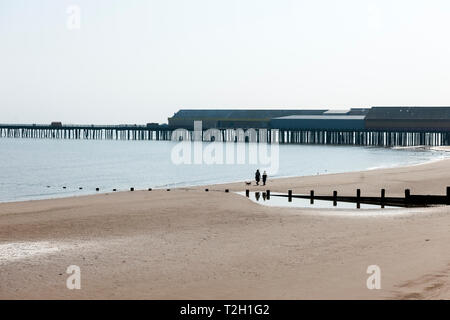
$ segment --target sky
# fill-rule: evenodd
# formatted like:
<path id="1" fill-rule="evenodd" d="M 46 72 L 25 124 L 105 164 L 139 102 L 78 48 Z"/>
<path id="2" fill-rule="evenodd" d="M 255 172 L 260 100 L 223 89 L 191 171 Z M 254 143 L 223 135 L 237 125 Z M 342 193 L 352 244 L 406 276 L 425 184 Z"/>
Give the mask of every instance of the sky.
<path id="1" fill-rule="evenodd" d="M 0 123 L 47 123 L 60 120 L 64 123 L 105 124 L 164 122 L 180 108 L 325 108 L 336 109 L 377 106 L 450 106 L 450 42 L 447 37 L 450 26 L 450 0 L 313 0 L 95 0 L 0 0 Z"/>

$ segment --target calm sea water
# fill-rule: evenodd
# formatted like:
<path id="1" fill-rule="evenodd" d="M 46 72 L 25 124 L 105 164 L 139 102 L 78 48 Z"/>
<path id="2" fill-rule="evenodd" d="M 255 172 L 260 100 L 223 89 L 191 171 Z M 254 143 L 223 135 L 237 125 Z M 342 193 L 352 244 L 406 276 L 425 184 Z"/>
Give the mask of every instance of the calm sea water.
<path id="1" fill-rule="evenodd" d="M 0 139 L 0 202 L 52 198 L 96 193 L 95 188 L 100 188 L 100 192 L 110 192 L 114 187 L 118 190 L 129 190 L 130 186 L 137 189 L 178 187 L 248 180 L 252 180 L 255 170 L 262 165 L 242 164 L 226 165 L 174 164 L 171 155 L 176 142 L 138 141 L 50 140 L 20 139 Z M 445 153 L 433 151 L 336 146 L 279 145 L 279 171 L 269 178 L 292 176 L 300 176 L 342 172 L 422 163 L 446 157 Z"/>

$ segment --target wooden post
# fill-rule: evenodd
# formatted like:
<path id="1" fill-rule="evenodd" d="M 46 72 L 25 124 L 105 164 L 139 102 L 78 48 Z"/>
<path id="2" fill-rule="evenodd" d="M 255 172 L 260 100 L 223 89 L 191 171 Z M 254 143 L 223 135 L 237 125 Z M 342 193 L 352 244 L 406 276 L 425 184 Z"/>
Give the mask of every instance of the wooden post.
<path id="1" fill-rule="evenodd" d="M 360 201 L 361 193 L 361 189 L 357 189 L 357 209 L 360 209 Z"/>
<path id="2" fill-rule="evenodd" d="M 250 194 L 250 192 L 247 188 L 246 193 L 246 197 L 248 198 Z"/>
<path id="3" fill-rule="evenodd" d="M 446 191 L 446 201 L 447 199 L 446 204 L 449 205 L 450 205 L 450 186 L 447 186 Z"/>
<path id="4" fill-rule="evenodd" d="M 410 201 L 410 189 L 405 189 L 405 203 L 409 203 Z"/>
<path id="5" fill-rule="evenodd" d="M 288 190 L 288 202 L 292 202 L 292 190 Z"/>
<path id="6" fill-rule="evenodd" d="M 270 200 L 270 190 L 266 190 L 267 201 L 268 200 Z"/>

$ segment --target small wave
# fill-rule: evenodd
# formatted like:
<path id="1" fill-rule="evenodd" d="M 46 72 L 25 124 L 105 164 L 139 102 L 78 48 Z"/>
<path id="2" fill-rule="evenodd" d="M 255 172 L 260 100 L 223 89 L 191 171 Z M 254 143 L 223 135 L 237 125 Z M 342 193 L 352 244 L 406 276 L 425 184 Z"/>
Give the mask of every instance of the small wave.
<path id="1" fill-rule="evenodd" d="M 422 146 L 396 146 L 392 147 L 392 149 L 397 150 L 429 150 L 432 148 L 428 146 L 424 146 L 420 145 Z"/>

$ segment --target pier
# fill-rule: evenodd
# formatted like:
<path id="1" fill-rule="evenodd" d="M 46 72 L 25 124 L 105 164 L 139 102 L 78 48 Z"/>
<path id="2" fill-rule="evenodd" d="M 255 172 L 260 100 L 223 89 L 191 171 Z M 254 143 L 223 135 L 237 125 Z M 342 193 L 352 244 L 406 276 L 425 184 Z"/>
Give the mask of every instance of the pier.
<path id="1" fill-rule="evenodd" d="M 59 125 L 51 124 L 47 125 L 43 124 L 0 124 L 0 138 L 26 138 L 49 139 L 72 139 L 95 140 L 171 140 L 170 132 L 173 130 L 163 125 L 147 126 L 149 125 Z"/>
<path id="2" fill-rule="evenodd" d="M 149 123 L 140 125 L 135 124 L 109 125 L 71 125 L 54 122 L 47 124 L 0 124 L 0 138 L 74 139 L 111 140 L 125 140 L 188 141 L 196 139 L 203 141 L 246 142 L 262 142 L 286 144 L 349 145 L 386 147 L 437 146 L 450 146 L 450 107 L 374 107 L 369 109 L 357 108 L 346 110 L 190 110 L 181 110 L 168 119 L 168 124 Z M 202 125 L 200 132 L 194 132 L 194 121 L 201 121 Z"/>
<path id="3" fill-rule="evenodd" d="M 270 143 L 291 144 L 347 145 L 370 146 L 390 147 L 395 146 L 443 146 L 450 145 L 450 131 L 437 131 L 433 132 L 421 130 L 414 131 L 404 131 L 394 130 L 378 131 L 366 129 L 354 130 L 295 130 L 272 128 L 274 129 L 255 129 L 258 143 L 262 134 L 266 135 L 264 140 Z M 48 139 L 70 139 L 93 140 L 144 140 L 167 141 L 172 140 L 172 133 L 176 128 L 161 126 L 150 128 L 144 125 L 66 125 L 59 127 L 54 127 L 50 125 L 40 125 L 0 124 L 0 138 L 25 138 Z M 233 129 L 218 128 L 221 137 L 218 141 L 231 142 L 245 142 L 249 140 L 245 134 L 241 137 L 231 134 Z M 193 131 L 190 131 L 186 136 L 178 140 L 193 140 Z M 202 137 L 202 141 L 211 141 L 204 129 Z"/>

